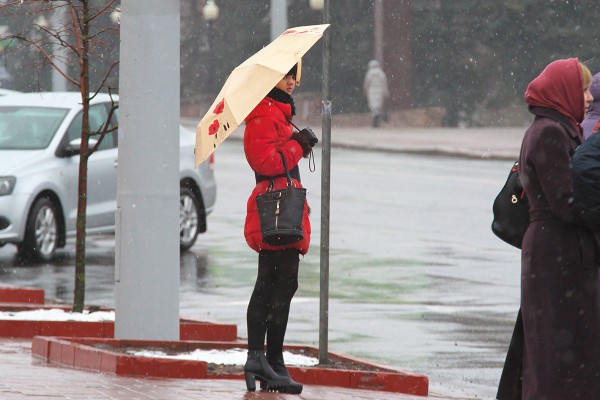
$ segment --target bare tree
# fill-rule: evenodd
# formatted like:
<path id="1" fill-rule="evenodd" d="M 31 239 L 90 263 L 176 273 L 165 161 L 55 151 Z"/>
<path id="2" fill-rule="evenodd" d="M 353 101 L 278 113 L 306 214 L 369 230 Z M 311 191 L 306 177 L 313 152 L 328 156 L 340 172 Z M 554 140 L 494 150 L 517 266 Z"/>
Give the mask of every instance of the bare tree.
<path id="1" fill-rule="evenodd" d="M 92 56 L 97 55 L 104 57 L 105 43 L 101 38 L 106 34 L 117 29 L 109 24 L 102 25 L 98 21 L 116 10 L 117 0 L 62 0 L 56 1 L 42 0 L 5 0 L 4 4 L 0 3 L 0 14 L 5 15 L 42 15 L 65 11 L 69 19 L 60 25 L 53 26 L 37 23 L 38 34 L 10 33 L 0 38 L 19 42 L 13 51 L 23 48 L 32 48 L 38 51 L 43 61 L 61 74 L 70 84 L 79 89 L 82 101 L 82 124 L 78 183 L 78 200 L 76 226 L 76 258 L 73 312 L 83 312 L 85 298 L 85 275 L 86 224 L 88 158 L 98 147 L 107 133 L 117 129 L 111 121 L 118 105 L 113 101 L 106 121 L 98 131 L 91 132 L 89 117 L 90 101 L 101 91 L 112 93 L 112 88 L 106 84 L 118 64 L 118 59 L 105 63 L 105 67 L 99 76 L 98 82 L 94 88 L 90 88 L 90 62 Z M 48 43 L 57 43 L 62 51 L 56 52 L 48 50 Z M 89 139 L 92 135 L 98 137 L 96 142 L 91 148 Z M 69 66 L 76 64 L 75 69 Z"/>

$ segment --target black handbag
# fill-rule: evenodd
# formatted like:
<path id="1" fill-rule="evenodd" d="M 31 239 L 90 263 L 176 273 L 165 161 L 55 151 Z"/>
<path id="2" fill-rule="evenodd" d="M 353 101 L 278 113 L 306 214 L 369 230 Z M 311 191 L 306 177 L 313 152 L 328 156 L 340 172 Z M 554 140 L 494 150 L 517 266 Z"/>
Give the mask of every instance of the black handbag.
<path id="1" fill-rule="evenodd" d="M 306 198 L 306 189 L 295 187 L 291 178 L 284 156 L 280 153 L 286 173 L 287 185 L 285 189 L 274 190 L 274 177 L 270 177 L 270 183 L 267 189 L 267 192 L 256 196 L 256 200 L 263 243 L 276 246 L 291 244 L 299 241 L 303 239 L 302 223 Z"/>
<path id="2" fill-rule="evenodd" d="M 493 233 L 502 240 L 520 249 L 522 245 L 522 240 L 529 223 L 529 207 L 527 198 L 522 185 L 519 179 L 518 170 L 518 162 L 515 162 L 509 174 L 506 182 L 494 201 L 493 206 L 493 220 L 491 228 Z"/>

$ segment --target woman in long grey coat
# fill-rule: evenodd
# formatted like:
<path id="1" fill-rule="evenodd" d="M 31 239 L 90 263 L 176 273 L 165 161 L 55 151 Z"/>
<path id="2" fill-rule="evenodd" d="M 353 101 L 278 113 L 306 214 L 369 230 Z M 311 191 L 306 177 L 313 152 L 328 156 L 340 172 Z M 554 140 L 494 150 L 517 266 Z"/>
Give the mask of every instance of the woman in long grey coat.
<path id="1" fill-rule="evenodd" d="M 363 90 L 368 102 L 368 106 L 372 116 L 372 127 L 378 127 L 381 119 L 384 115 L 384 105 L 385 101 L 389 96 L 389 91 L 387 77 L 377 60 L 371 60 L 368 65 L 368 69 L 365 75 L 363 83 Z"/>
<path id="2" fill-rule="evenodd" d="M 525 96 L 530 111 L 536 117 L 524 137 L 519 158 L 520 176 L 530 204 L 530 224 L 523 239 L 521 281 L 521 324 L 517 323 L 498 392 L 498 399 L 553 400 L 581 399 L 586 400 L 600 399 L 600 297 L 598 267 L 599 252 L 593 232 L 586 227 L 579 212 L 574 205 L 569 161 L 575 150 L 582 142 L 580 124 L 592 99 L 589 89 L 592 76 L 587 68 L 573 58 L 553 62 L 528 86 Z"/>

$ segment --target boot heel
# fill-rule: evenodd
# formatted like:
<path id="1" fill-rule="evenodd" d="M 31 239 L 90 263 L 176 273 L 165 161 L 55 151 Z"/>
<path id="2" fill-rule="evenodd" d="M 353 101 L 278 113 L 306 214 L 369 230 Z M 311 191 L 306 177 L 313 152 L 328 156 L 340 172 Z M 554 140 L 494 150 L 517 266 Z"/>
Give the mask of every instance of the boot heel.
<path id="1" fill-rule="evenodd" d="M 244 374 L 248 391 L 256 391 L 256 379 L 260 380 L 261 388 L 262 390 L 275 391 L 285 387 L 290 383 L 290 378 L 285 376 L 281 376 L 274 372 L 270 365 L 268 363 L 263 352 L 259 350 L 248 350 L 248 358 L 244 367 Z"/>
<path id="2" fill-rule="evenodd" d="M 244 374 L 247 388 L 248 391 L 255 391 L 256 389 L 255 375 L 253 373 L 249 372 L 245 372 Z"/>

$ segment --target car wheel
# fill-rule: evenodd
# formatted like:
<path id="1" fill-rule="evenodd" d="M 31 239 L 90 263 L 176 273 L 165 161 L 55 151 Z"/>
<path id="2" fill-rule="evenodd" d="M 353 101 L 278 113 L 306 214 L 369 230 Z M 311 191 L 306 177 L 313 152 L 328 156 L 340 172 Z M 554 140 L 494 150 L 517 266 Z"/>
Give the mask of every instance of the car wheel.
<path id="1" fill-rule="evenodd" d="M 186 250 L 193 246 L 199 233 L 198 229 L 199 223 L 199 210 L 198 201 L 194 192 L 188 187 L 180 187 L 180 250 Z"/>
<path id="2" fill-rule="evenodd" d="M 57 248 L 59 233 L 59 229 L 57 217 L 56 206 L 48 197 L 41 197 L 35 201 L 28 215 L 24 242 L 19 247 L 20 252 L 40 261 L 50 261 L 54 256 Z"/>

